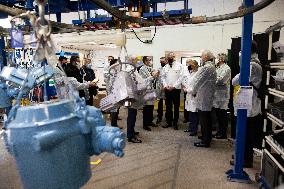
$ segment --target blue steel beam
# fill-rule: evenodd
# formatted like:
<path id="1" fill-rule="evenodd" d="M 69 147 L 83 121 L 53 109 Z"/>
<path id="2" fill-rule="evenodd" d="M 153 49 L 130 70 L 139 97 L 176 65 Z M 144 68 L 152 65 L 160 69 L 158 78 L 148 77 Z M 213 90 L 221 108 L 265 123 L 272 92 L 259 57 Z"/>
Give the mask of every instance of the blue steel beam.
<path id="1" fill-rule="evenodd" d="M 181 10 L 176 10 L 166 11 L 166 13 L 170 16 L 180 16 L 186 13 L 187 14 L 192 14 L 192 9 L 185 10 L 183 9 Z M 164 13 L 165 12 L 153 12 L 149 13 L 143 13 L 143 17 L 146 18 L 158 17 L 162 17 Z"/>
<path id="2" fill-rule="evenodd" d="M 235 182 L 239 182 L 250 183 L 250 179 L 247 173 L 243 171 L 244 156 L 245 142 L 246 135 L 247 117 L 247 109 L 238 109 L 237 114 L 237 124 L 236 133 L 235 156 L 235 162 L 234 169 L 227 172 L 228 174 L 228 179 Z M 242 42 L 241 49 L 242 57 L 241 55 L 240 76 L 240 86 L 249 86 L 250 69 L 251 49 L 252 38 L 253 18 L 253 14 L 249 14 L 243 18 L 242 23 Z M 250 7 L 254 5 L 254 0 L 244 0 L 244 4 L 246 7 Z"/>
<path id="3" fill-rule="evenodd" d="M 91 18 L 87 19 L 87 22 L 96 23 L 104 23 L 113 21 L 113 17 L 100 17 L 96 18 Z M 82 25 L 84 23 L 83 20 L 72 20 L 72 24 L 77 25 Z"/>

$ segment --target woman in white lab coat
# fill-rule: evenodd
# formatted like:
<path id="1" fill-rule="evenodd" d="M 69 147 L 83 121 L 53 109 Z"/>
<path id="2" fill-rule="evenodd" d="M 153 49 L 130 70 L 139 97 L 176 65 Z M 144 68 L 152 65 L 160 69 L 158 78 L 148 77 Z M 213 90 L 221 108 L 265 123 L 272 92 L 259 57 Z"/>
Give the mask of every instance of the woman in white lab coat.
<path id="1" fill-rule="evenodd" d="M 183 86 L 183 90 L 188 93 L 187 94 L 185 104 L 185 108 L 188 112 L 189 110 L 189 125 L 188 129 L 183 132 L 190 132 L 189 136 L 195 136 L 197 135 L 198 125 L 198 114 L 196 106 L 196 97 L 193 96 L 192 93 L 189 92 L 189 87 L 190 89 L 193 84 L 194 78 L 198 69 L 198 62 L 190 59 L 186 61 L 188 72 L 186 71 L 184 72 L 184 76 L 182 84 Z"/>

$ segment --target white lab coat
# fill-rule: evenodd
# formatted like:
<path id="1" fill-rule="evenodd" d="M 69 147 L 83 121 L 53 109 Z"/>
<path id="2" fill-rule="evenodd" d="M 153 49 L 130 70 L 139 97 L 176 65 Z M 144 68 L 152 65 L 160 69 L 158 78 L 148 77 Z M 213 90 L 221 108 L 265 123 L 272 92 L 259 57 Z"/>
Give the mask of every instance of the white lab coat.
<path id="1" fill-rule="evenodd" d="M 217 67 L 216 70 L 217 75 L 216 88 L 215 94 L 214 96 L 213 107 L 216 108 L 227 110 L 230 97 L 230 85 L 231 75 L 231 71 L 230 67 L 226 64 L 222 64 L 222 65 Z"/>
<path id="2" fill-rule="evenodd" d="M 165 98 L 165 94 L 163 89 L 162 91 L 163 86 L 162 79 L 163 72 L 163 68 L 162 66 L 158 69 L 160 73 L 160 74 L 158 78 L 157 77 L 156 88 L 157 98 L 159 99 L 163 99 Z"/>
<path id="3" fill-rule="evenodd" d="M 257 54 L 253 54 L 251 57 L 250 68 L 250 83 L 251 83 L 257 88 L 259 88 L 262 80 L 262 68 L 257 57 Z M 261 114 L 261 101 L 258 97 L 257 91 L 254 89 L 253 88 L 252 105 L 252 109 L 249 109 L 247 112 L 247 116 L 250 117 L 254 117 L 260 114 Z M 232 80 L 232 85 L 234 86 L 239 85 L 239 78 L 240 74 L 237 74 Z M 235 115 L 237 115 L 237 111 L 235 107 Z"/>
<path id="4" fill-rule="evenodd" d="M 217 76 L 215 66 L 213 62 L 209 61 L 204 63 L 206 64 L 205 65 L 199 68 L 193 80 L 193 85 L 189 88 L 188 92 L 192 94 L 193 96 L 196 95 L 196 106 L 198 110 L 203 111 L 211 111 L 212 109 L 215 91 L 216 85 Z"/>
<path id="5" fill-rule="evenodd" d="M 149 92 L 154 90 L 153 81 L 154 79 L 152 75 L 151 74 L 154 70 L 153 68 L 149 66 L 143 65 L 139 70 L 139 74 L 147 83 L 147 91 Z M 155 100 L 154 99 L 152 100 L 147 101 L 146 100 L 145 105 L 154 105 Z"/>
<path id="6" fill-rule="evenodd" d="M 78 82 L 76 78 L 72 77 L 68 77 L 62 76 L 57 75 L 57 77 L 55 77 L 55 83 L 56 91 L 60 99 L 68 98 L 71 97 L 70 90 L 68 87 L 67 83 L 70 83 L 73 88 L 77 91 L 81 90 L 85 90 L 89 88 L 89 86 L 90 82 L 82 83 Z"/>
<path id="7" fill-rule="evenodd" d="M 169 64 L 168 64 L 163 67 L 163 71 L 161 77 L 163 86 L 166 87 L 174 87 L 177 89 L 181 89 L 181 84 L 184 73 L 185 68 L 184 67 L 180 62 L 174 61 L 171 68 Z"/>
<path id="8" fill-rule="evenodd" d="M 195 97 L 191 94 L 189 90 L 193 84 L 194 80 L 194 78 L 197 72 L 192 72 L 191 70 L 190 74 L 188 71 L 183 78 L 182 84 L 185 88 L 187 92 L 186 96 L 185 107 L 186 110 L 192 112 L 197 112 L 196 103 L 196 97 Z"/>

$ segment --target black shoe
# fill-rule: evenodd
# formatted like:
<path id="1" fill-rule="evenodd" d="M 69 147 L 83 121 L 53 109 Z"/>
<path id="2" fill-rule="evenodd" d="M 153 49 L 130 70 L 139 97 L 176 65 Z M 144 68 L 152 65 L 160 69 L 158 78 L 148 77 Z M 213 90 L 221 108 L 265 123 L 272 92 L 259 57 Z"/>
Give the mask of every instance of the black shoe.
<path id="1" fill-rule="evenodd" d="M 136 132 L 135 130 L 134 135 L 139 135 L 139 132 Z"/>
<path id="2" fill-rule="evenodd" d="M 141 140 L 136 138 L 137 137 L 132 137 L 134 138 L 128 139 L 128 142 L 137 143 L 142 143 L 142 141 Z"/>
<path id="3" fill-rule="evenodd" d="M 253 168 L 253 163 L 252 162 L 248 162 L 244 161 L 243 167 L 246 168 Z M 234 166 L 234 160 L 230 160 L 230 165 Z"/>
<path id="4" fill-rule="evenodd" d="M 149 131 L 151 131 L 151 128 L 148 126 L 143 126 L 143 129 Z"/>
<path id="5" fill-rule="evenodd" d="M 174 130 L 178 130 L 178 127 L 177 123 L 175 123 L 173 124 Z"/>
<path id="6" fill-rule="evenodd" d="M 149 126 L 156 127 L 158 127 L 158 125 L 152 122 Z"/>
<path id="7" fill-rule="evenodd" d="M 200 147 L 209 148 L 210 146 L 210 144 L 206 144 L 202 142 L 198 142 L 193 144 L 195 145 L 193 146 Z"/>
<path id="8" fill-rule="evenodd" d="M 197 133 L 192 132 L 188 135 L 191 136 L 197 136 Z"/>
<path id="9" fill-rule="evenodd" d="M 158 124 L 162 122 L 162 119 L 157 118 L 159 119 L 156 120 L 156 124 Z"/>
<path id="10" fill-rule="evenodd" d="M 191 132 L 193 131 L 189 129 L 185 129 L 187 130 L 184 130 L 184 132 Z"/>

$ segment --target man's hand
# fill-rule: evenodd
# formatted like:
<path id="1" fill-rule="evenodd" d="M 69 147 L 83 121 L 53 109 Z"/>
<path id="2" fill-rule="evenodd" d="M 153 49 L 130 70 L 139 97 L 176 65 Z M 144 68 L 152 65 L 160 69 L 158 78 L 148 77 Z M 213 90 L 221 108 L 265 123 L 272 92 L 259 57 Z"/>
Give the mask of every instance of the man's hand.
<path id="1" fill-rule="evenodd" d="M 89 83 L 89 87 L 93 87 L 97 86 L 97 83 L 91 82 Z"/>
<path id="2" fill-rule="evenodd" d="M 90 82 L 92 83 L 96 83 L 94 84 L 98 83 L 99 79 L 95 78 L 97 79 L 95 79 L 92 81 Z"/>

